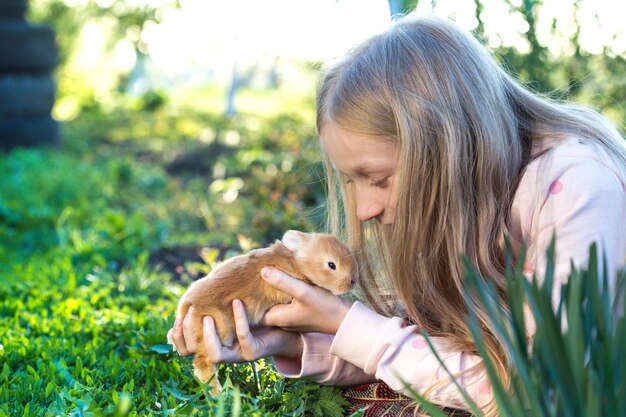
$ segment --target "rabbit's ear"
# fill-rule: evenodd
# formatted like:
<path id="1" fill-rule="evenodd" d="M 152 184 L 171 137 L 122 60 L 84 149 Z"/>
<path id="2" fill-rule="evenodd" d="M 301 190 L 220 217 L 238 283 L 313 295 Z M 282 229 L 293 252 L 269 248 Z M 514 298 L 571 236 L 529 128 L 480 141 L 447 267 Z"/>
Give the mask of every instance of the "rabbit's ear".
<path id="1" fill-rule="evenodd" d="M 282 243 L 289 249 L 295 252 L 299 251 L 304 243 L 311 238 L 306 234 L 298 231 L 292 230 L 288 230 L 284 235 L 282 239 Z"/>

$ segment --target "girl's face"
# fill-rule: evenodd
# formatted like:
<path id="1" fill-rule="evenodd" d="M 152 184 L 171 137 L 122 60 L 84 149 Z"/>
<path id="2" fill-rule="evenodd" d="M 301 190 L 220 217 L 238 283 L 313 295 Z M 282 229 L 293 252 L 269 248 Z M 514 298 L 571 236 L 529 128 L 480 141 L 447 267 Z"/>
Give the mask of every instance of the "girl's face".
<path id="1" fill-rule="evenodd" d="M 321 134 L 322 145 L 329 157 L 335 169 L 342 173 L 352 185 L 355 191 L 358 219 L 364 221 L 375 219 L 384 225 L 393 223 L 398 196 L 398 183 L 396 169 L 396 146 L 390 142 L 383 141 L 374 137 L 357 134 L 343 129 L 334 123 L 330 122 L 323 127 Z"/>

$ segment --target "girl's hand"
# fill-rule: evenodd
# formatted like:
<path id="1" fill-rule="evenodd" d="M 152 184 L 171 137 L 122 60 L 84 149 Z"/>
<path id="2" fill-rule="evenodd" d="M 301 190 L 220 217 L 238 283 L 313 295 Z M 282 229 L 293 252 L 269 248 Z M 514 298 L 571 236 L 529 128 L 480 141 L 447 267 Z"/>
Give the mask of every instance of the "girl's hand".
<path id="1" fill-rule="evenodd" d="M 192 355 L 196 352 L 197 348 L 195 340 L 196 340 L 191 320 L 193 307 L 190 307 L 187 313 L 183 318 L 177 317 L 172 328 L 168 331 L 167 336 L 168 342 L 174 345 L 174 349 L 182 356 L 188 356 Z"/>
<path id="2" fill-rule="evenodd" d="M 264 267 L 260 274 L 267 283 L 293 297 L 291 304 L 279 304 L 267 311 L 263 319 L 262 324 L 279 327 L 286 330 L 300 332 L 319 332 L 334 335 L 353 303 L 341 297 L 334 295 L 329 292 L 294 278 L 276 269 L 269 267 Z"/>
<path id="3" fill-rule="evenodd" d="M 251 332 L 243 304 L 238 300 L 233 300 L 233 307 L 236 332 L 238 340 L 230 347 L 222 346 L 216 331 L 213 319 L 207 316 L 203 318 L 203 341 L 206 347 L 209 359 L 214 363 L 233 363 L 251 361 L 268 356 L 279 355 L 289 357 L 298 357 L 302 355 L 303 347 L 300 334 L 286 331 L 278 328 L 262 327 L 255 328 Z M 197 350 L 190 320 L 186 319 L 192 316 L 188 313 L 182 323 L 176 321 L 168 336 L 180 354 L 184 356 L 194 354 Z"/>
<path id="4" fill-rule="evenodd" d="M 243 304 L 238 300 L 234 300 L 233 305 L 237 340 L 232 347 L 222 346 L 217 335 L 213 319 L 209 317 L 204 317 L 204 341 L 206 345 L 209 359 L 215 363 L 232 363 L 250 361 L 265 357 L 277 355 L 289 357 L 301 357 L 303 350 L 303 346 L 300 334 L 287 331 L 273 327 L 260 327 L 251 332 Z"/>

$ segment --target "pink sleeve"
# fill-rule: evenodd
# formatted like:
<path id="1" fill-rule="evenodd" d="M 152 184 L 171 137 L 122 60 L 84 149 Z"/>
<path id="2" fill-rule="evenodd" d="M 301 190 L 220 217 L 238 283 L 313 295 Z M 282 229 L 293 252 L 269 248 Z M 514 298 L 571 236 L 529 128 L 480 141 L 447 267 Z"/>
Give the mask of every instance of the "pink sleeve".
<path id="1" fill-rule="evenodd" d="M 434 383 L 439 382 L 443 383 L 427 397 L 435 403 L 451 407 L 468 408 L 461 394 L 431 351 L 424 337 L 419 334 L 416 326 L 406 326 L 401 318 L 387 318 L 356 302 L 349 311 L 334 338 L 328 335 L 314 334 L 304 335 L 305 347 L 302 359 L 274 358 L 277 370 L 287 377 L 307 377 L 319 383 L 338 386 L 355 385 L 380 379 L 397 391 L 410 396 L 405 381 L 417 392 L 424 393 Z M 445 341 L 441 339 L 433 339 L 435 348 L 448 368 L 453 374 L 473 367 L 477 367 L 458 380 L 478 405 L 483 406 L 492 398 L 490 386 L 480 358 L 447 349 Z"/>
<path id="2" fill-rule="evenodd" d="M 423 395 L 434 383 L 440 383 L 436 389 L 426 395 L 432 402 L 451 407 L 468 408 L 462 395 L 432 352 L 426 340 L 419 332 L 417 326 L 406 326 L 403 320 L 397 317 L 387 318 L 357 302 L 352 307 L 343 321 L 331 346 L 330 353 L 346 360 L 386 383 L 394 390 L 410 396 L 410 392 L 406 384 Z M 457 380 L 475 402 L 481 407 L 485 406 L 492 398 L 490 385 L 480 357 L 453 350 L 443 339 L 433 337 L 432 342 L 437 352 L 450 372 L 455 375 L 462 371 L 474 368 Z"/>
<path id="3" fill-rule="evenodd" d="M 294 378 L 307 377 L 319 383 L 324 384 L 338 386 L 351 386 L 371 382 L 375 380 L 372 376 L 367 374 L 360 368 L 330 353 L 330 347 L 334 337 L 327 334 L 315 333 L 308 333 L 302 335 L 304 347 L 302 358 L 290 358 L 279 356 L 274 356 L 274 363 L 277 370 L 285 377 Z"/>
<path id="4" fill-rule="evenodd" d="M 613 294 L 618 268 L 623 267 L 626 259 L 626 189 L 615 171 L 592 154 L 586 153 L 579 154 L 573 152 L 585 147 L 581 145 L 577 148 L 568 146 L 555 150 L 555 154 L 549 159 L 549 165 L 539 170 L 535 192 L 542 196 L 530 219 L 526 240 L 528 241 L 527 272 L 536 272 L 540 276 L 544 274 L 546 261 L 546 250 L 554 234 L 556 238 L 555 283 L 553 298 L 556 305 L 560 296 L 560 287 L 568 278 L 572 262 L 578 267 L 586 268 L 589 257 L 589 247 L 594 241 L 597 245 L 600 269 L 605 258 L 609 269 L 609 291 Z"/>

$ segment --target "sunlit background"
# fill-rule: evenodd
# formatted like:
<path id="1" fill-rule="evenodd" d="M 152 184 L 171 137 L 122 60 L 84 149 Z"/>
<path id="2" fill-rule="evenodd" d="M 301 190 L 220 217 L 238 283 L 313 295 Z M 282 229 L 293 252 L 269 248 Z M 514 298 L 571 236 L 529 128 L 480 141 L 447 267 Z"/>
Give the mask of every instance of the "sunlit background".
<path id="1" fill-rule="evenodd" d="M 71 80 L 92 86 L 96 98 L 103 102 L 118 82 L 121 75 L 127 76 L 126 92 L 137 94 L 153 89 L 168 91 L 205 86 L 214 86 L 216 95 L 233 94 L 229 89 L 243 87 L 264 89 L 279 87 L 288 94 L 313 94 L 315 77 L 308 64 L 321 62 L 339 54 L 357 42 L 384 29 L 392 20 L 392 8 L 401 2 L 382 0 L 248 0 L 235 1 L 201 0 L 136 0 L 121 2 L 114 0 L 96 0 L 97 7 L 112 12 L 84 22 L 78 33 L 77 45 L 68 59 L 68 66 L 72 71 Z M 547 0 L 537 6 L 536 34 L 539 43 L 555 56 L 574 55 L 572 39 L 576 37 L 581 53 L 623 56 L 626 52 L 626 27 L 618 0 Z M 529 51 L 529 43 L 524 35 L 529 29 L 527 21 L 520 12 L 522 0 L 484 0 L 479 14 L 486 43 L 492 49 L 513 47 L 522 54 Z M 476 30 L 479 24 L 475 1 L 471 0 L 417 1 L 416 13 L 431 13 L 452 18 L 467 30 Z M 135 26 L 129 24 L 124 34 L 111 45 L 109 34 L 119 22 L 115 19 L 129 8 L 153 7 L 156 11 L 154 19 Z M 78 104 L 70 97 L 62 97 L 57 104 L 54 115 L 61 120 L 71 120 L 78 113 Z M 64 0 L 67 5 L 75 8 L 87 5 L 90 0 Z M 223 106 L 235 106 L 232 96 L 229 104 L 227 99 Z"/>

